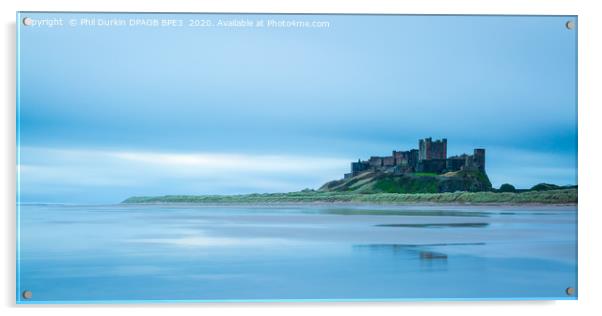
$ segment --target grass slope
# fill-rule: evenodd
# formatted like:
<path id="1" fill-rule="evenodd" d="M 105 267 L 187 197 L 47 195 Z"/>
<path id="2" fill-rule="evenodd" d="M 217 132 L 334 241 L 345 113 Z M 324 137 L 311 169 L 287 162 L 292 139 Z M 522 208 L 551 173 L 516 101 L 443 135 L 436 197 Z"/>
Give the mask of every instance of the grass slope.
<path id="1" fill-rule="evenodd" d="M 464 192 L 442 193 L 414 193 L 410 194 L 396 193 L 379 193 L 365 194 L 354 192 L 329 192 L 306 190 L 298 192 L 237 195 L 174 195 L 151 197 L 130 197 L 122 203 L 291 203 L 314 202 L 342 202 L 396 204 L 411 203 L 459 203 L 482 204 L 520 204 L 527 203 L 550 204 L 572 204 L 577 203 L 577 189 L 558 189 L 560 190 L 532 191 L 516 193 L 510 192 Z"/>
<path id="2" fill-rule="evenodd" d="M 328 182 L 321 187 L 318 191 L 329 192 L 345 192 L 368 193 L 437 193 L 463 191 L 475 192 L 484 191 L 489 191 L 492 189 L 491 184 L 486 174 L 476 171 L 458 171 L 439 175 L 432 173 L 424 173 L 396 174 L 381 172 L 365 172 L 353 177 Z"/>

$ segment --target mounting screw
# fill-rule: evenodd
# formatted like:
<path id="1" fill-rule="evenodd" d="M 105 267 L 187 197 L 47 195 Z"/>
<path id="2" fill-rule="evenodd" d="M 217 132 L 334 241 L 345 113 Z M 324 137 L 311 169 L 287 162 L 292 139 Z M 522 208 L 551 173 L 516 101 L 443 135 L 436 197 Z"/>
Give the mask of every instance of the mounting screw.
<path id="1" fill-rule="evenodd" d="M 574 293 L 574 288 L 572 287 L 567 287 L 565 291 L 568 296 L 572 296 Z"/>
<path id="2" fill-rule="evenodd" d="M 574 29 L 575 25 L 576 24 L 572 21 L 568 21 L 565 23 L 565 27 L 570 30 Z"/>
<path id="3" fill-rule="evenodd" d="M 22 292 L 22 297 L 27 300 L 32 298 L 33 295 L 31 291 L 27 290 L 26 290 Z"/>

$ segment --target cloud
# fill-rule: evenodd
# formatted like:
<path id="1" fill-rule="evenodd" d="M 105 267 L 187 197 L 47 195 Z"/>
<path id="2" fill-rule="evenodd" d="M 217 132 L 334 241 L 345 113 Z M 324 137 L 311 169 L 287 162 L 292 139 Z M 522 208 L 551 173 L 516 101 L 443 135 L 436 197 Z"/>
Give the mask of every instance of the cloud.
<path id="1" fill-rule="evenodd" d="M 189 154 L 167 153 L 141 152 L 112 152 L 107 154 L 121 160 L 175 169 L 184 169 L 188 172 L 193 168 L 199 172 L 204 173 L 227 172 L 274 172 L 305 173 L 309 171 L 320 171 L 339 167 L 349 163 L 350 159 L 341 159 L 314 157 L 290 156 L 260 155 L 224 154 L 214 153 L 197 153 Z"/>
<path id="2" fill-rule="evenodd" d="M 84 199 L 92 201 L 119 201 L 131 195 L 192 194 L 228 194 L 262 192 L 283 192 L 300 190 L 309 187 L 314 188 L 329 180 L 340 177 L 346 172 L 350 159 L 326 157 L 282 155 L 255 155 L 214 153 L 206 152 L 184 153 L 140 151 L 64 149 L 33 147 L 21 147 L 20 164 L 21 194 L 25 201 L 45 202 L 50 199 L 55 202 L 79 202 L 72 199 Z"/>

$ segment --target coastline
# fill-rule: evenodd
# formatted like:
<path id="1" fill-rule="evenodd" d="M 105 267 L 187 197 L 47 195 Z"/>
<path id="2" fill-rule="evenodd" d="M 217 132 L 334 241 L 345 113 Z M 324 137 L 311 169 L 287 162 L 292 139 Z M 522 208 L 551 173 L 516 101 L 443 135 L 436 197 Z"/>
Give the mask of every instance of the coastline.
<path id="1" fill-rule="evenodd" d="M 159 202 L 137 203 L 120 203 L 115 205 L 138 206 L 174 206 L 221 207 L 247 207 L 251 208 L 255 207 L 259 208 L 268 207 L 300 207 L 304 206 L 317 207 L 405 207 L 466 207 L 470 208 L 487 207 L 505 207 L 521 209 L 525 207 L 534 208 L 577 208 L 579 203 L 483 203 L 439 202 L 422 202 L 388 203 L 366 202 L 343 202 L 339 201 L 333 202 L 321 202 L 316 202 L 199 202 Z"/>
<path id="2" fill-rule="evenodd" d="M 211 204 L 222 205 L 285 204 L 297 205 L 302 204 L 318 204 L 365 205 L 369 204 L 396 205 L 484 205 L 502 205 L 515 206 L 528 205 L 533 206 L 540 205 L 544 206 L 559 205 L 573 206 L 578 204 L 577 189 L 560 189 L 562 190 L 533 191 L 517 193 L 501 192 L 464 192 L 442 193 L 418 193 L 412 194 L 390 193 L 361 194 L 357 193 L 340 193 L 312 191 L 305 192 L 275 193 L 235 195 L 179 195 L 130 197 L 120 203 L 124 204 Z"/>

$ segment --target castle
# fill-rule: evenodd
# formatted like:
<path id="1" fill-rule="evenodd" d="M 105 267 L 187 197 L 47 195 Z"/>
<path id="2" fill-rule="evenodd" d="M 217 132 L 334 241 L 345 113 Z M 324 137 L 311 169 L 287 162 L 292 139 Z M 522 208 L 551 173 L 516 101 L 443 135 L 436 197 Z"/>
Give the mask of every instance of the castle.
<path id="1" fill-rule="evenodd" d="M 372 156 L 366 161 L 359 160 L 351 163 L 351 172 L 344 175 L 346 179 L 367 171 L 378 171 L 398 174 L 409 173 L 434 173 L 439 174 L 461 170 L 485 172 L 485 149 L 479 148 L 475 149 L 472 155 L 465 154 L 447 157 L 447 138 L 434 141 L 430 138 L 420 139 L 418 149 L 412 149 L 408 151 L 393 151 L 391 156 Z"/>

